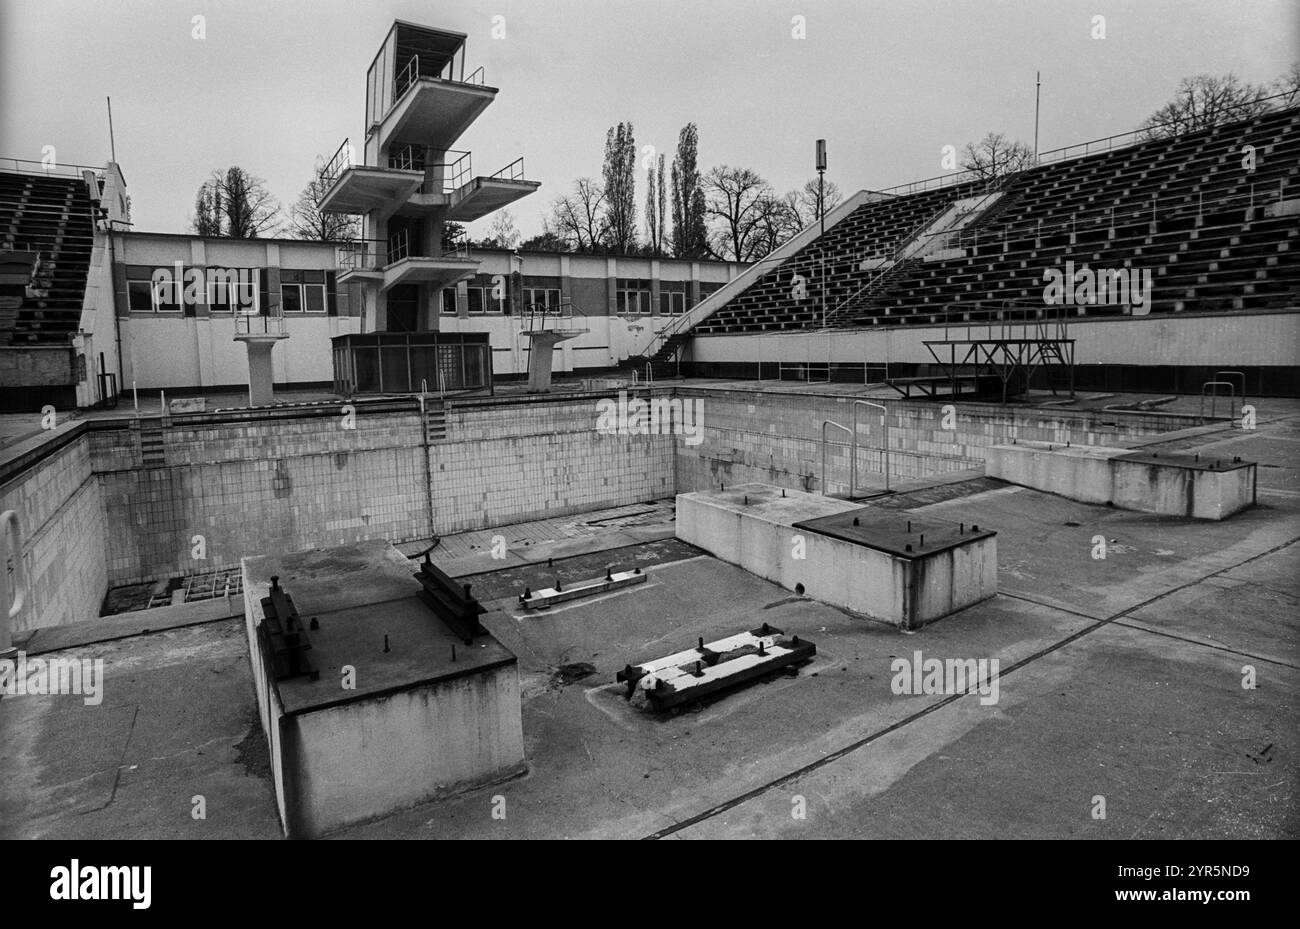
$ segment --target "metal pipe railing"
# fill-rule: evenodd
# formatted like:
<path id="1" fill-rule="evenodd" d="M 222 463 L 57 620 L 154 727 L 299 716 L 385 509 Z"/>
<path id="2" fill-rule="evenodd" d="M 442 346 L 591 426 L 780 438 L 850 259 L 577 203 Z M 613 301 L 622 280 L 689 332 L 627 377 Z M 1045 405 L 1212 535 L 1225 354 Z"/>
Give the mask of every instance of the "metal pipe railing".
<path id="1" fill-rule="evenodd" d="M 1147 133 L 1170 127 L 1183 127 L 1186 121 L 1172 121 L 1167 123 L 1137 129 L 1114 135 L 1072 144 L 1040 153 L 1031 168 L 1052 162 L 1072 160 L 1101 152 L 1127 148 L 1147 140 Z M 900 195 L 981 180 L 981 175 L 974 171 L 960 171 L 881 189 L 877 193 Z M 1284 99 L 1289 94 L 1281 93 L 1242 105 L 1273 104 L 1267 112 L 1287 108 Z M 1201 126 L 1184 128 L 1168 138 L 1171 139 L 1216 127 Z M 1116 144 L 1121 138 L 1127 141 Z"/>
<path id="2" fill-rule="evenodd" d="M 1211 400 L 1211 419 L 1217 418 L 1217 399 L 1220 395 L 1217 388 L 1223 386 L 1229 387 L 1230 392 L 1229 397 L 1231 405 L 1235 407 L 1235 385 L 1228 381 L 1208 381 L 1203 384 L 1199 403 L 1198 420 L 1204 422 L 1204 410 L 1207 388 L 1214 387 L 1214 391 L 1209 395 Z"/>
<path id="3" fill-rule="evenodd" d="M 237 335 L 285 335 L 285 324 L 284 317 L 280 315 L 265 315 L 240 313 L 235 318 Z M 164 414 L 166 409 L 164 399 Z"/>
<path id="4" fill-rule="evenodd" d="M 345 138 L 334 154 L 320 171 L 319 177 L 322 193 L 329 188 L 341 173 L 352 165 L 352 151 L 349 138 Z"/>
<path id="5" fill-rule="evenodd" d="M 7 158 L 0 158 L 0 169 L 19 174 L 38 176 L 52 176 L 72 178 L 79 178 L 85 170 L 93 172 L 98 180 L 104 180 L 104 168 L 100 166 L 93 166 L 53 163 L 25 159 Z"/>
<path id="6" fill-rule="evenodd" d="M 826 429 L 827 426 L 832 426 L 850 434 L 851 439 L 853 434 L 849 428 L 831 420 L 824 420 L 821 429 L 821 470 L 820 479 L 822 494 L 827 496 L 826 469 L 826 450 L 827 446 Z"/>
<path id="7" fill-rule="evenodd" d="M 524 176 L 523 165 L 523 157 L 521 156 L 505 167 L 490 176 L 492 179 L 507 180 L 522 180 Z"/>
<path id="8" fill-rule="evenodd" d="M 11 657 L 16 651 L 12 643 L 12 624 L 20 615 L 26 599 L 27 587 L 22 545 L 21 521 L 16 511 L 7 509 L 0 517 L 0 572 L 0 658 Z M 13 587 L 10 586 L 8 562 L 11 557 L 13 561 Z"/>
<path id="9" fill-rule="evenodd" d="M 883 455 L 884 459 L 885 489 L 888 493 L 890 489 L 890 455 L 888 413 L 887 408 L 882 404 L 859 399 L 853 402 L 853 453 L 850 483 L 850 499 L 855 496 L 857 465 L 858 417 L 858 406 L 865 406 L 878 409 L 882 412 L 882 428 L 884 439 Z"/>
<path id="10" fill-rule="evenodd" d="M 472 163 L 471 152 L 444 151 L 443 170 L 443 193 L 448 194 L 453 192 L 472 179 Z M 446 162 L 445 158 L 450 155 L 460 155 L 455 160 Z"/>
<path id="11" fill-rule="evenodd" d="M 1214 379 L 1221 382 L 1225 379 L 1231 377 L 1240 379 L 1240 394 L 1239 401 L 1243 406 L 1246 402 L 1246 377 L 1244 372 L 1233 370 L 1221 370 L 1215 372 Z"/>

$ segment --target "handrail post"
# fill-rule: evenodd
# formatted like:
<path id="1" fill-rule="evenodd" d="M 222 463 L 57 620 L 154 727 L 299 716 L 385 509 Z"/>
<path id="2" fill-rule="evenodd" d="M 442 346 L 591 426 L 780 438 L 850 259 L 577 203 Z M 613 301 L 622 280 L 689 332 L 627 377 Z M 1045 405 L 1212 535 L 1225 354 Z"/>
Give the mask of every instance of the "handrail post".
<path id="1" fill-rule="evenodd" d="M 0 558 L 0 659 L 11 657 L 17 652 L 12 643 L 12 621 L 20 615 L 26 599 L 27 588 L 22 546 L 21 524 L 17 511 L 8 510 L 0 514 Z M 13 573 L 14 583 L 11 591 L 7 562 L 12 556 L 14 565 Z"/>
<path id="2" fill-rule="evenodd" d="M 1246 377 L 1244 372 L 1233 370 L 1221 370 L 1214 373 L 1215 380 L 1225 379 L 1234 376 L 1240 379 L 1240 403 L 1245 405 L 1246 397 Z M 1237 399 L 1234 398 L 1234 404 Z"/>
<path id="3" fill-rule="evenodd" d="M 864 400 L 854 400 L 853 405 L 853 432 L 854 442 L 853 475 L 851 479 L 850 495 L 852 498 L 856 474 L 858 423 L 858 409 L 860 405 L 879 409 L 882 414 L 882 429 L 884 440 L 884 447 L 883 451 L 884 461 L 885 487 L 886 492 L 890 492 L 890 451 L 888 417 L 888 409 L 882 404 Z"/>
<path id="4" fill-rule="evenodd" d="M 1214 380 L 1203 383 L 1198 414 L 1198 420 L 1204 420 L 1204 401 L 1206 397 L 1206 388 L 1215 387 L 1214 391 L 1209 395 L 1211 400 L 1211 420 L 1217 417 L 1217 386 L 1228 386 L 1230 391 L 1230 402 L 1235 406 L 1235 384 L 1231 382 Z"/>
<path id="5" fill-rule="evenodd" d="M 826 490 L 827 486 L 826 479 L 826 448 L 827 444 L 826 435 L 826 427 L 830 425 L 852 435 L 851 431 L 843 425 L 830 420 L 824 420 L 821 429 L 821 473 L 820 478 L 822 494 L 827 495 Z M 851 496 L 852 490 L 849 491 Z"/>

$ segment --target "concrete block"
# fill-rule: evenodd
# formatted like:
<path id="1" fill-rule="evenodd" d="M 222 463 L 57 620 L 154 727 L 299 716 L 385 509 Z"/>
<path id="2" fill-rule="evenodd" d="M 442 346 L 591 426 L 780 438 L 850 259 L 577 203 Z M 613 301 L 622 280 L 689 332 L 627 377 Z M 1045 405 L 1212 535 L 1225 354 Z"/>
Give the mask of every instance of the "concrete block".
<path id="1" fill-rule="evenodd" d="M 1257 465 L 1251 462 L 1205 456 L 1143 452 L 1104 446 L 1066 446 L 1044 442 L 1024 442 L 988 448 L 986 455 L 986 473 L 992 477 L 1088 503 L 1109 504 L 1121 508 L 1166 515 L 1216 520 L 1224 519 L 1253 504 L 1256 491 Z"/>
<path id="2" fill-rule="evenodd" d="M 997 593 L 996 533 L 929 518 L 917 518 L 877 508 L 763 484 L 743 484 L 722 492 L 697 492 L 677 496 L 677 537 L 794 592 L 883 620 L 904 629 L 914 629 Z"/>
<path id="3" fill-rule="evenodd" d="M 420 586 L 407 559 L 386 542 L 378 541 L 283 555 L 267 555 L 242 559 L 246 629 L 261 721 L 268 740 L 279 812 L 287 837 L 313 837 L 441 795 L 511 777 L 524 769 L 519 680 L 515 656 L 488 633 L 466 646 L 417 598 Z M 276 679 L 259 627 L 273 574 L 293 600 L 312 647 L 306 654 L 319 676 Z"/>

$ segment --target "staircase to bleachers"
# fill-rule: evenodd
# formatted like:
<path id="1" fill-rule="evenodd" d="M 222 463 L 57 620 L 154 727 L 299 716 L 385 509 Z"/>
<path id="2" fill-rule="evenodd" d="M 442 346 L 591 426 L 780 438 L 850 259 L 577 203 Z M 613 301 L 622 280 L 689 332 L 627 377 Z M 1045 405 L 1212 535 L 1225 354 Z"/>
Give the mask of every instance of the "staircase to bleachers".
<path id="1" fill-rule="evenodd" d="M 1002 199 L 932 253 L 862 270 L 862 258 L 894 256 L 916 226 L 945 205 L 978 194 L 977 181 L 867 203 L 783 263 L 778 273 L 761 278 L 693 329 L 697 333 L 736 333 L 818 328 L 823 324 L 823 301 L 828 325 L 852 327 L 943 323 L 997 318 L 1008 305 L 1043 304 L 1044 270 L 1073 261 L 1077 267 L 1150 269 L 1153 280 L 1150 310 L 1154 315 L 1300 307 L 1300 222 L 1295 215 L 1273 215 L 1279 202 L 1300 198 L 1300 108 L 1294 107 L 1170 139 L 1142 142 L 1034 168 L 1008 178 Z M 1123 306 L 1097 304 L 1073 309 L 1080 316 L 1116 316 L 1131 312 Z M 789 283 L 794 272 L 807 277 L 809 298 L 796 300 Z M 1255 170 L 1242 168 L 1243 147 L 1255 147 Z"/>
<path id="2" fill-rule="evenodd" d="M 78 331 L 94 237 L 95 209 L 83 178 L 0 172 L 0 252 L 38 252 L 43 279 L 25 297 L 9 297 L 0 308 L 0 345 L 39 345 L 64 344 Z"/>

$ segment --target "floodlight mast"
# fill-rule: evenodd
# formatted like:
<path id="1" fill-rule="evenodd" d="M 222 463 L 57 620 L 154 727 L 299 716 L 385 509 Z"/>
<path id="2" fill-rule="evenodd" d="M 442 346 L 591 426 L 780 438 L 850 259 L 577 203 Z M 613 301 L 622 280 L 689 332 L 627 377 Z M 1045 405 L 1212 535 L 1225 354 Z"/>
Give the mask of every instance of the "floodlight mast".
<path id="1" fill-rule="evenodd" d="M 819 178 L 818 203 L 817 207 L 820 221 L 820 235 L 825 236 L 824 175 L 827 166 L 826 145 L 826 139 L 818 139 L 816 143 L 815 156 L 816 168 Z M 823 327 L 825 329 L 827 318 L 825 292 L 824 243 L 819 243 L 821 247 L 821 285 L 820 289 L 822 305 Z M 829 347 L 828 349 L 828 377 L 829 375 Z"/>

